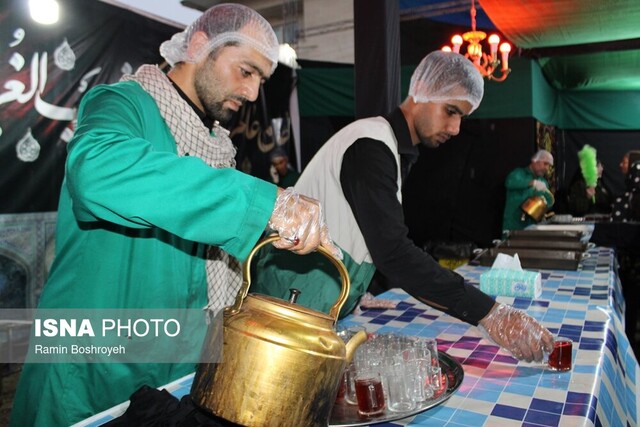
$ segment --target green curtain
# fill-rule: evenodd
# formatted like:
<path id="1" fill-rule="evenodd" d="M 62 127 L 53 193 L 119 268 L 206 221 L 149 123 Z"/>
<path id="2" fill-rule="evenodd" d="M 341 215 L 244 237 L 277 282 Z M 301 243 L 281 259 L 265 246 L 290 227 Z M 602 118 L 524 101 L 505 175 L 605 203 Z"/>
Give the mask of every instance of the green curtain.
<path id="1" fill-rule="evenodd" d="M 640 130 L 640 90 L 592 90 L 557 88 L 548 83 L 549 68 L 558 67 L 559 60 L 539 62 L 521 57 L 515 57 L 510 60 L 511 75 L 502 83 L 485 80 L 485 94 L 479 109 L 472 114 L 471 118 L 514 118 L 533 117 L 543 123 L 565 129 L 618 130 Z M 354 86 L 353 67 L 346 66 L 338 68 L 320 68 L 306 67 L 298 70 L 298 91 L 301 117 L 336 116 L 354 117 Z M 414 66 L 403 66 L 401 72 L 402 98 L 406 96 L 410 79 Z"/>

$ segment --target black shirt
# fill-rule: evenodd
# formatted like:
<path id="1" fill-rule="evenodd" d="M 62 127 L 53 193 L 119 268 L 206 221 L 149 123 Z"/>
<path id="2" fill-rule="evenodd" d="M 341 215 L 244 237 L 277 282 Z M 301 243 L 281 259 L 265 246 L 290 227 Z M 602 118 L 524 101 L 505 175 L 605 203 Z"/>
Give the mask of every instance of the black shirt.
<path id="1" fill-rule="evenodd" d="M 461 320 L 476 325 L 490 310 L 494 304 L 494 299 L 473 286 L 465 283 L 462 276 L 441 266 L 428 254 L 414 244 L 408 237 L 408 229 L 405 224 L 402 206 L 397 197 L 397 166 L 394 155 L 384 142 L 367 138 L 362 138 L 353 143 L 344 154 L 340 177 L 342 189 L 357 221 L 377 270 L 388 280 L 392 287 L 400 288 L 424 302 L 432 302 L 445 308 L 446 312 Z M 412 144 L 408 125 L 399 107 L 385 117 L 390 123 L 398 143 L 398 152 L 401 158 L 401 172 L 403 181 L 417 159 L 419 154 L 418 148 Z"/>

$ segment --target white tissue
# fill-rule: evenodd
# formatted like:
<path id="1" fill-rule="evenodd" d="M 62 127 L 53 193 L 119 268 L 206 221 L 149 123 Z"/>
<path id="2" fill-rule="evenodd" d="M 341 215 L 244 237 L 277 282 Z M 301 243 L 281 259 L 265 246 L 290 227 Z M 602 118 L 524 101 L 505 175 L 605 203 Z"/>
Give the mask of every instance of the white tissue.
<path id="1" fill-rule="evenodd" d="M 492 266 L 492 269 L 511 269 L 522 270 L 521 264 L 517 253 L 513 256 L 503 253 L 498 253 L 496 257 Z"/>
<path id="2" fill-rule="evenodd" d="M 527 271 L 522 269 L 518 255 L 511 256 L 503 253 L 498 253 L 490 271 L 480 274 L 480 289 L 487 294 L 495 296 L 507 296 L 537 298 L 541 295 L 541 275 L 539 272 Z"/>

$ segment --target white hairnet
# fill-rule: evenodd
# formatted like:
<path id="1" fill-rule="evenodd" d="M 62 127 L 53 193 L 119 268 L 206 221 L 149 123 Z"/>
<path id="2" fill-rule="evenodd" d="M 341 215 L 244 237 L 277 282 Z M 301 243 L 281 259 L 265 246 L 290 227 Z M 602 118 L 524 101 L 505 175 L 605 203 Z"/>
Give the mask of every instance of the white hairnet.
<path id="1" fill-rule="evenodd" d="M 174 34 L 171 39 L 162 43 L 160 47 L 160 53 L 171 66 L 181 62 L 198 62 L 213 50 L 229 43 L 239 43 L 251 46 L 272 62 L 271 73 L 275 70 L 278 61 L 279 47 L 277 38 L 271 26 L 262 16 L 252 9 L 239 4 L 222 4 L 211 7 L 207 10 L 195 21 L 182 32 Z M 188 51 L 188 46 L 192 36 L 199 31 L 204 32 L 210 41 L 199 51 L 190 55 Z"/>
<path id="2" fill-rule="evenodd" d="M 552 165 L 554 164 L 554 159 L 552 155 L 549 151 L 542 149 L 540 149 L 532 156 L 531 161 L 545 161 Z"/>
<path id="3" fill-rule="evenodd" d="M 416 103 L 439 102 L 454 100 L 468 101 L 472 106 L 471 113 L 478 107 L 483 97 L 484 85 L 483 77 L 470 60 L 459 54 L 451 52 L 433 51 L 423 58 L 411 77 L 409 94 Z"/>

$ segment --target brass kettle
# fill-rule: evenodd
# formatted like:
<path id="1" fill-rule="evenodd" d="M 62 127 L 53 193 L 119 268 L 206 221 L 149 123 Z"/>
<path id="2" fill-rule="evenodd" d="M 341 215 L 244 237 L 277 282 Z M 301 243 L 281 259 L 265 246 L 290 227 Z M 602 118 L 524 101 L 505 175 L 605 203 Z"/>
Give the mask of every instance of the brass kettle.
<path id="1" fill-rule="evenodd" d="M 543 196 L 537 195 L 533 195 L 525 200 L 520 207 L 523 212 L 523 216 L 522 220 L 524 220 L 525 214 L 533 219 L 534 221 L 539 222 L 544 218 L 547 211 L 548 207 L 546 200 Z M 546 190 L 551 196 L 552 204 L 554 200 L 553 195 L 550 191 Z"/>
<path id="2" fill-rule="evenodd" d="M 262 246 L 279 239 L 276 234 L 259 241 L 243 265 L 244 280 L 233 306 L 225 308 L 223 326 L 223 350 L 221 363 L 201 363 L 197 368 L 191 390 L 191 397 L 198 406 L 221 418 L 245 426 L 327 426 L 330 418 L 342 373 L 359 345 L 368 338 L 363 330 L 346 344 L 333 330 L 340 311 L 348 296 L 350 284 L 348 273 L 342 262 L 320 246 L 318 251 L 329 259 L 339 271 L 342 282 L 342 289 L 338 299 L 327 314 L 298 305 L 293 302 L 258 294 L 249 294 L 251 259 Z M 208 335 L 203 352 L 214 340 Z"/>
<path id="3" fill-rule="evenodd" d="M 541 196 L 531 196 L 524 201 L 521 206 L 521 210 L 535 221 L 538 222 L 542 220 L 547 210 L 547 204 L 545 198 Z"/>

